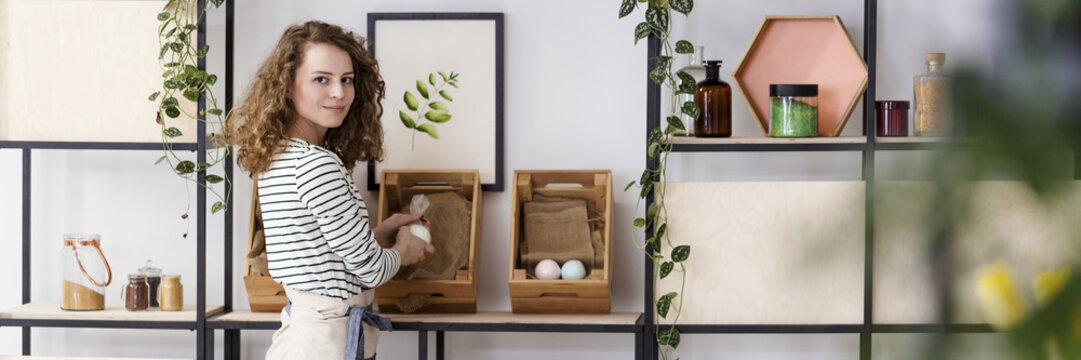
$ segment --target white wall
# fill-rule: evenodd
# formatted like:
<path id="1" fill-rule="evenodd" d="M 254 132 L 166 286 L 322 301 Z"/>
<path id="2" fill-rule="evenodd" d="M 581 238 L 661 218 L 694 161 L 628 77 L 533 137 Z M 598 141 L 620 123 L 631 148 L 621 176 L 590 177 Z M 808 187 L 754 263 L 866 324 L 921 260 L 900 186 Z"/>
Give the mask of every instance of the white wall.
<path id="1" fill-rule="evenodd" d="M 632 31 L 641 14 L 617 20 L 618 1 L 437 1 L 292 1 L 238 0 L 236 16 L 235 74 L 238 95 L 287 25 L 311 19 L 340 24 L 363 35 L 368 12 L 501 12 L 505 14 L 505 181 L 510 182 L 513 169 L 612 169 L 617 186 L 638 178 L 644 165 L 646 45 L 633 46 Z M 194 240 L 179 238 L 188 225 L 178 217 L 186 207 L 186 186 L 161 167 L 150 166 L 159 154 L 150 152 L 55 151 L 34 151 L 33 184 L 33 301 L 56 301 L 59 276 L 59 246 L 62 233 L 80 231 L 99 232 L 117 277 L 133 271 L 147 258 L 154 258 L 167 272 L 183 274 L 187 303 L 194 303 Z M 879 6 L 879 99 L 911 99 L 911 76 L 924 70 L 923 52 L 946 51 L 949 66 L 963 60 L 991 70 L 994 3 L 983 0 L 931 1 L 881 0 Z M 862 0 L 699 1 L 690 20 L 674 15 L 678 36 L 706 46 L 707 59 L 725 59 L 722 80 L 731 82 L 731 72 L 765 14 L 838 14 L 859 48 L 863 48 Z M 802 180 L 854 180 L 860 178 L 860 153 L 777 153 L 673 154 L 669 172 L 674 181 Z M 626 334 L 447 333 L 447 354 L 450 359 L 623 359 L 632 357 L 633 335 Z M 195 357 L 193 332 L 156 330 L 35 329 L 33 352 L 44 355 Z M 855 358 L 858 353 L 858 335 L 689 335 L 676 355 L 685 358 L 822 359 Z M 509 311 L 506 278 L 510 193 L 486 193 L 479 282 L 481 311 Z M 10 175 L 0 178 L 0 238 L 4 238 L 0 261 L 7 276 L 0 277 L 0 308 L 19 304 L 20 151 L 0 150 L 0 165 Z M 613 311 L 642 311 L 642 257 L 630 243 L 635 194 L 617 191 L 612 304 Z M 247 175 L 238 174 L 235 187 L 233 290 L 236 308 L 247 308 L 243 285 L 237 276 L 242 270 L 251 188 Z M 221 302 L 221 219 L 215 216 L 209 223 L 208 303 Z M 383 335 L 380 349 L 381 359 L 414 359 L 416 332 L 403 331 Z M 262 359 L 272 331 L 243 331 L 244 359 Z M 739 95 L 734 95 L 734 135 L 752 136 L 759 133 Z M 211 21 L 212 68 L 221 69 L 223 22 L 220 12 Z M 880 170 L 888 176 L 903 176 L 890 170 L 889 163 L 920 163 L 921 153 L 880 155 Z M 19 353 L 19 329 L 0 328 L 0 353 Z M 858 107 L 843 134 L 861 135 L 862 117 Z M 108 300 L 117 304 L 121 285 L 109 286 Z M 883 346 L 875 352 L 902 352 L 912 346 Z M 365 184 L 365 167 L 358 167 L 357 184 Z M 890 335 L 878 335 L 875 344 L 890 344 Z M 367 200 L 374 204 L 377 194 L 367 194 Z"/>

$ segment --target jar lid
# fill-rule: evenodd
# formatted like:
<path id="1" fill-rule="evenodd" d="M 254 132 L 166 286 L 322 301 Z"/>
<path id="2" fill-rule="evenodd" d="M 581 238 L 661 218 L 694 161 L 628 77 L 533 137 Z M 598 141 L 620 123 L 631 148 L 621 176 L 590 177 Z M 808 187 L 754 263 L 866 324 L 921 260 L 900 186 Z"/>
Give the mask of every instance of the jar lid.
<path id="1" fill-rule="evenodd" d="M 721 60 L 706 60 L 705 62 L 705 66 L 708 67 L 721 67 L 721 65 L 723 61 Z"/>
<path id="2" fill-rule="evenodd" d="M 875 109 L 883 109 L 887 110 L 894 109 L 909 109 L 910 105 L 909 101 L 875 101 Z"/>
<path id="3" fill-rule="evenodd" d="M 136 273 L 134 274 L 129 274 L 128 277 L 129 281 L 144 281 L 147 277 L 143 274 Z"/>
<path id="4" fill-rule="evenodd" d="M 927 53 L 925 56 L 925 61 L 935 63 L 941 63 L 945 61 L 946 57 L 945 53 Z"/>
<path id="5" fill-rule="evenodd" d="M 100 245 L 100 241 L 101 237 L 99 234 L 64 234 L 64 246 L 95 246 Z"/>
<path id="6" fill-rule="evenodd" d="M 138 271 L 143 274 L 150 277 L 157 277 L 161 275 L 162 269 L 152 266 L 152 260 L 148 259 L 143 267 L 139 268 Z"/>
<path id="7" fill-rule="evenodd" d="M 168 281 L 179 281 L 181 276 L 182 275 L 176 274 L 174 275 L 163 275 L 163 280 Z"/>
<path id="8" fill-rule="evenodd" d="M 770 84 L 769 87 L 771 97 L 776 96 L 796 96 L 800 97 L 811 96 L 818 96 L 818 84 Z"/>

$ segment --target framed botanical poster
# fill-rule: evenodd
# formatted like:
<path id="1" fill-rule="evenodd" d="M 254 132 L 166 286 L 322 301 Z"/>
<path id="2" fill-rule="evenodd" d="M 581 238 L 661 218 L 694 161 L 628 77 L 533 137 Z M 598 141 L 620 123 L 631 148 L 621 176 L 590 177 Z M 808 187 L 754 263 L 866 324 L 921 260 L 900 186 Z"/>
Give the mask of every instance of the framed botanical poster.
<path id="1" fill-rule="evenodd" d="M 484 191 L 503 191 L 503 171 L 503 79 L 504 68 L 503 45 L 503 13 L 369 13 L 367 35 L 371 41 L 369 50 L 378 62 L 386 91 L 381 121 L 384 132 L 385 159 L 381 162 L 369 161 L 368 166 L 368 189 L 378 190 L 381 171 L 389 169 L 478 169 Z"/>

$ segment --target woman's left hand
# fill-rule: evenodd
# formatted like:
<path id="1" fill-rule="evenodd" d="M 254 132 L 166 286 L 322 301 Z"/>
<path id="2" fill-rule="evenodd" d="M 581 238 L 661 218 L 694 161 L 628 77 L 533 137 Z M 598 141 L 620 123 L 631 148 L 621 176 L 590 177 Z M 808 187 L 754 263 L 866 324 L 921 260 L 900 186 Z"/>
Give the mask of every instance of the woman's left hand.
<path id="1" fill-rule="evenodd" d="M 372 230 L 373 234 L 381 247 L 389 248 L 395 245 L 398 228 L 421 220 L 423 214 L 395 214 L 387 218 L 378 226 Z"/>

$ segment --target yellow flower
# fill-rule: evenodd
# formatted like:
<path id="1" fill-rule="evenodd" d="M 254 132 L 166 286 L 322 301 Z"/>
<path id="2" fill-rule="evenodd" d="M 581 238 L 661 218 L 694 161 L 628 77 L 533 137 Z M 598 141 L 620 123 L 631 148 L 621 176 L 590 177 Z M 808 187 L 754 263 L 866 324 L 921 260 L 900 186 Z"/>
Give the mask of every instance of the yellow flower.
<path id="1" fill-rule="evenodd" d="M 1027 309 L 1013 281 L 1007 266 L 1001 261 L 984 267 L 977 271 L 976 276 L 978 299 L 986 319 L 991 327 L 999 331 L 1007 330 L 1025 318 Z"/>
<path id="2" fill-rule="evenodd" d="M 1034 294 L 1039 305 L 1045 305 L 1049 302 L 1059 293 L 1069 280 L 1070 273 L 1068 267 L 1064 267 L 1058 270 L 1052 270 L 1041 273 L 1034 277 L 1032 283 Z"/>

